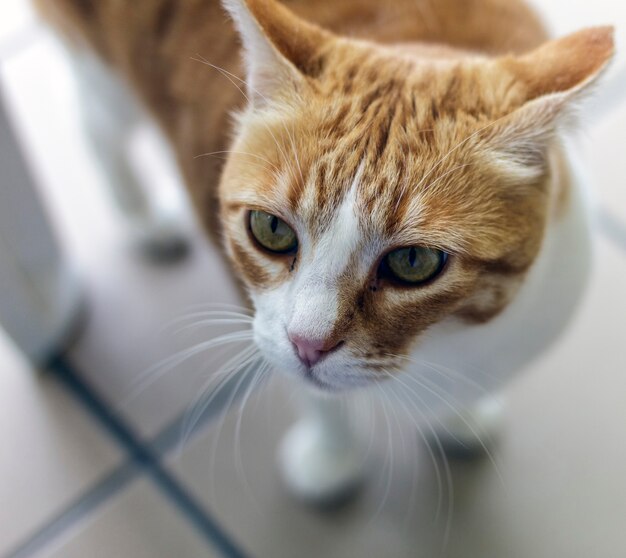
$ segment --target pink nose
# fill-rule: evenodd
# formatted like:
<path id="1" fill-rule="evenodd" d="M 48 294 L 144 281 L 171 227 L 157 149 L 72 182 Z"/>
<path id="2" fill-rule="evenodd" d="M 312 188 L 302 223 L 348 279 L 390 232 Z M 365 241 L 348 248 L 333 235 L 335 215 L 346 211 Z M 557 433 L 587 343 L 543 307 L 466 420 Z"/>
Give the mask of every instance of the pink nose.
<path id="1" fill-rule="evenodd" d="M 302 336 L 289 334 L 289 338 L 294 345 L 297 351 L 299 357 L 304 364 L 308 366 L 313 366 L 326 354 L 337 348 L 343 341 L 323 340 L 311 338 L 306 338 Z"/>

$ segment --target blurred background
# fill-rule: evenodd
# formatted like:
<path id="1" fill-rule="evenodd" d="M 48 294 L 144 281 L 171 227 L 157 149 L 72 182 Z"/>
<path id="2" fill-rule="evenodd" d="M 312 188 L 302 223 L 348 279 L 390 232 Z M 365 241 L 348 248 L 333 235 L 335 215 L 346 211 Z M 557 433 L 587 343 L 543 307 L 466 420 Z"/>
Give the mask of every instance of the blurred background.
<path id="1" fill-rule="evenodd" d="M 505 434 L 492 459 L 469 463 L 434 463 L 416 440 L 374 421 L 365 490 L 353 503 L 337 510 L 316 511 L 294 500 L 282 486 L 275 463 L 276 446 L 294 416 L 291 390 L 272 380 L 259 391 L 236 378 L 221 391 L 208 374 L 245 346 L 235 343 L 226 350 L 193 350 L 199 342 L 238 327 L 190 329 L 190 316 L 219 304 L 239 304 L 237 293 L 214 248 L 203 239 L 191 215 L 169 155 L 151 124 L 139 127 L 130 145 L 137 168 L 163 204 L 180 210 L 192 248 L 184 259 L 163 265 L 143 257 L 130 245 L 125 224 L 111 203 L 103 179 L 82 137 L 73 77 L 62 49 L 24 0 L 6 0 L 0 3 L 0 174 L 0 386 L 0 557 L 263 557 L 426 557 L 501 558 L 582 557 L 622 558 L 626 550 L 626 198 L 626 4 L 607 0 L 576 4 L 562 0 L 535 2 L 556 35 L 594 24 L 616 24 L 618 53 L 601 97 L 581 114 L 586 130 L 581 139 L 586 165 L 598 203 L 594 235 L 596 255 L 591 284 L 574 324 L 537 364 L 505 389 L 510 405 Z M 51 346 L 62 339 L 70 347 L 65 355 L 49 360 Z M 42 316 L 38 332 L 23 325 L 30 314 Z M 39 270 L 35 278 L 14 272 L 23 265 Z"/>

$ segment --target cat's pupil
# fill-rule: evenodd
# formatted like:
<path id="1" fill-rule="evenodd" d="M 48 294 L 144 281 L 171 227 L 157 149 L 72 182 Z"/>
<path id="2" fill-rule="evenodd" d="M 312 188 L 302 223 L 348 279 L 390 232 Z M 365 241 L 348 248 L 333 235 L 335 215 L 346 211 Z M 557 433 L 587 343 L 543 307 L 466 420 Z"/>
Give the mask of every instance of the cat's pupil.
<path id="1" fill-rule="evenodd" d="M 276 232 L 278 225 L 278 219 L 276 216 L 272 216 L 271 224 L 270 225 L 272 233 L 276 233 Z"/>
<path id="2" fill-rule="evenodd" d="M 411 267 L 414 267 L 416 260 L 416 250 L 415 248 L 411 248 L 409 252 L 409 262 Z"/>

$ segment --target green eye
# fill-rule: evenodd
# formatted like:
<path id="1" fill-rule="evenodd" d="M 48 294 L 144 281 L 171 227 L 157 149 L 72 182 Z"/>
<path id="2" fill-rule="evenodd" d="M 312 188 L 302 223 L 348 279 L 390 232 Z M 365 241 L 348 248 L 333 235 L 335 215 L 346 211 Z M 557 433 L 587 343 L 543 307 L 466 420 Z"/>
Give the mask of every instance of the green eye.
<path id="1" fill-rule="evenodd" d="M 407 284 L 415 285 L 423 283 L 435 277 L 442 270 L 447 258 L 447 254 L 440 250 L 423 247 L 415 246 L 413 247 L 403 248 L 392 251 L 383 259 L 383 269 L 393 278 Z"/>
<path id="2" fill-rule="evenodd" d="M 252 210 L 249 216 L 249 224 L 250 230 L 256 241 L 264 248 L 269 251 L 277 253 L 285 253 L 292 252 L 297 248 L 298 242 L 295 232 L 283 221 L 279 218 L 271 214 L 262 211 Z"/>

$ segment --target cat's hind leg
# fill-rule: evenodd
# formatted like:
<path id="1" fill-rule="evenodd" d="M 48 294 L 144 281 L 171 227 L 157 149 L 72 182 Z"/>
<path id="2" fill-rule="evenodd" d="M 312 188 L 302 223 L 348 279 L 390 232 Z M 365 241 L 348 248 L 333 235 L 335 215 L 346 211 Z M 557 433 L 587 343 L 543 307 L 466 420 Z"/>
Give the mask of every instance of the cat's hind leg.
<path id="1" fill-rule="evenodd" d="M 302 418 L 292 426 L 283 439 L 279 453 L 279 461 L 285 481 L 289 489 L 298 497 L 312 504 L 324 506 L 338 505 L 346 500 L 356 492 L 362 480 L 363 472 L 363 455 L 354 436 L 346 410 L 339 398 L 307 393 L 302 400 Z"/>
<path id="2" fill-rule="evenodd" d="M 138 178 L 131 163 L 129 141 L 137 126 L 145 116 L 130 90 L 102 61 L 89 51 L 68 49 L 71 63 L 76 77 L 81 116 L 85 133 L 115 202 L 128 224 L 133 241 L 141 251 L 151 258 L 159 261 L 177 259 L 186 253 L 188 245 L 178 213 L 159 206 Z"/>

